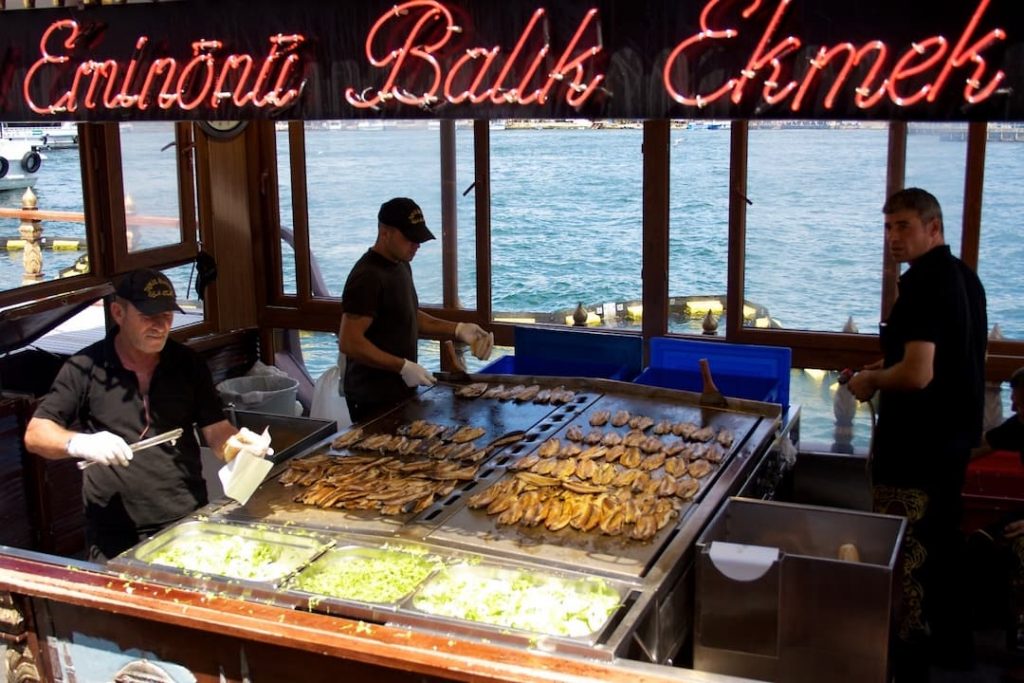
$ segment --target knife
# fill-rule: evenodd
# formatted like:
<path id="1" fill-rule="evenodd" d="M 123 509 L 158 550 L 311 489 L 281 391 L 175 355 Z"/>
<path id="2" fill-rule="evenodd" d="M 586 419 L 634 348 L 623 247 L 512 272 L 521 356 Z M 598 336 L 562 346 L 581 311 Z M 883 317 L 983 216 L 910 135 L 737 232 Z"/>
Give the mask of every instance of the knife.
<path id="1" fill-rule="evenodd" d="M 130 451 L 135 452 L 168 442 L 172 445 L 183 435 L 183 428 L 176 428 L 176 429 L 165 432 L 129 445 Z M 90 461 L 79 461 L 76 465 L 81 471 L 96 463 Z"/>

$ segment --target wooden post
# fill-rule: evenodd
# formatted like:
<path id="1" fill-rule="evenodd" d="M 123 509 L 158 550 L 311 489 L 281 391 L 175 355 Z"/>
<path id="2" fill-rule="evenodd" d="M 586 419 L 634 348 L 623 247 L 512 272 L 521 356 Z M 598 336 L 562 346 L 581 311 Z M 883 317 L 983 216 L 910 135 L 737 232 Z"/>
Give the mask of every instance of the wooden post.
<path id="1" fill-rule="evenodd" d="M 27 285 L 34 284 L 43 279 L 42 268 L 42 257 L 40 243 L 43 230 L 41 220 L 26 217 L 21 220 L 19 228 L 20 237 L 24 241 L 23 260 L 23 266 L 24 270 L 22 284 Z M 22 197 L 22 210 L 27 211 L 36 211 L 38 200 L 31 188 L 27 188 Z"/>

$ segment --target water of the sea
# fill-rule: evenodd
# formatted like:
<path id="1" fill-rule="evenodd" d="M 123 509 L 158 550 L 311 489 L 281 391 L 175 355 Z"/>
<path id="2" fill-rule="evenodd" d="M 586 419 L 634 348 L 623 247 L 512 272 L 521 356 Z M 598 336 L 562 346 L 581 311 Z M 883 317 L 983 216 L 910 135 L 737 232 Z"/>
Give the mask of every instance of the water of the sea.
<path id="1" fill-rule="evenodd" d="M 630 128 L 607 130 L 491 130 L 493 308 L 506 315 L 570 310 L 580 301 L 589 307 L 641 298 L 642 196 L 642 130 Z M 862 333 L 875 331 L 879 320 L 882 229 L 887 133 L 884 128 L 852 127 L 835 130 L 754 129 L 750 132 L 745 299 L 766 307 L 774 320 L 784 328 L 839 331 L 850 318 Z M 409 126 L 378 130 L 307 130 L 306 139 L 310 235 L 315 257 L 330 294 L 340 295 L 348 269 L 373 241 L 377 206 L 390 196 L 405 195 L 418 200 L 435 235 L 441 236 L 438 131 L 431 126 Z M 670 295 L 725 294 L 726 276 L 729 131 L 698 128 L 671 131 Z M 1009 338 L 1024 339 L 1024 292 L 1020 186 L 1024 186 L 1024 143 L 988 143 L 979 273 L 988 292 L 989 318 Z M 133 157 L 124 182 L 139 214 L 170 216 L 177 213 L 170 124 L 136 124 L 122 131 L 122 146 Z M 942 140 L 938 133 L 916 133 L 912 124 L 908 147 L 907 183 L 931 190 L 944 205 L 947 241 L 959 251 L 966 143 Z M 457 130 L 458 159 L 459 291 L 463 306 L 475 306 L 475 202 L 471 129 Z M 81 170 L 78 152 L 74 149 L 48 151 L 35 188 L 41 209 L 81 210 Z M 793 401 L 818 405 L 820 424 L 805 411 L 804 429 L 830 441 L 832 377 L 796 376 Z M 425 243 L 413 264 L 421 303 L 441 302 L 441 241 Z M 331 334 L 304 336 L 307 365 L 314 377 L 334 362 L 336 343 Z M 282 224 L 292 226 L 289 155 L 279 154 Z M 0 287 L 7 289 L 21 282 L 21 252 L 12 251 L 0 260 Z M 43 272 L 49 279 L 74 262 L 79 253 L 45 251 Z M 80 223 L 45 223 L 47 238 L 85 236 Z M 136 235 L 140 248 L 169 241 L 168 228 L 151 228 Z M 294 291 L 294 261 L 286 248 L 286 291 Z M 0 192 L 0 206 L 18 206 L 21 192 Z M 179 292 L 188 290 L 189 267 L 175 270 Z M 436 345 L 425 344 L 421 353 L 426 365 L 436 365 Z M 17 222 L 9 219 L 0 237 L 17 237 Z M 693 322 L 675 319 L 673 331 L 693 330 Z M 857 443 L 867 443 L 861 413 Z M 286 149 L 286 133 L 278 132 L 279 148 Z"/>

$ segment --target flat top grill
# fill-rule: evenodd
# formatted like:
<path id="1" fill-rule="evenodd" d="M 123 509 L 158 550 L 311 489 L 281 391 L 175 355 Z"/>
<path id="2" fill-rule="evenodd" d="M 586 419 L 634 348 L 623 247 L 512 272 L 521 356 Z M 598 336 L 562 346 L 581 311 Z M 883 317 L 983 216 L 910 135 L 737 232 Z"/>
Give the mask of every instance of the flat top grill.
<path id="1" fill-rule="evenodd" d="M 460 484 L 450 495 L 421 512 L 385 516 L 376 511 L 325 509 L 294 502 L 298 489 L 284 486 L 275 479 L 264 484 L 246 505 L 228 509 L 224 519 L 294 525 L 325 530 L 402 536 L 471 551 L 570 568 L 580 568 L 617 578 L 636 579 L 644 576 L 694 505 L 698 504 L 732 457 L 756 429 L 763 416 L 750 413 L 666 402 L 658 396 L 603 394 L 581 389 L 570 403 L 558 406 L 480 398 L 468 399 L 456 396 L 452 385 L 440 384 L 365 426 L 364 433 L 394 433 L 401 427 L 417 419 L 448 426 L 473 425 L 487 430 L 475 443 L 482 445 L 513 431 L 528 432 L 524 439 L 492 454 L 481 465 L 475 481 Z M 692 500 L 679 503 L 678 516 L 648 541 L 637 541 L 625 536 L 607 536 L 598 531 L 580 532 L 569 527 L 553 532 L 543 527 L 503 526 L 484 511 L 471 509 L 465 504 L 470 496 L 513 474 L 508 467 L 536 450 L 547 439 L 554 437 L 567 444 L 566 433 L 573 424 L 590 431 L 590 417 L 598 410 L 624 410 L 659 421 L 684 422 L 730 430 L 734 436 L 732 446 L 711 473 L 700 480 L 701 487 Z M 347 451 L 336 452 L 325 446 L 315 452 L 346 457 Z M 612 427 L 610 423 L 602 429 L 626 434 L 630 427 Z M 661 476 L 660 468 L 650 474 Z"/>

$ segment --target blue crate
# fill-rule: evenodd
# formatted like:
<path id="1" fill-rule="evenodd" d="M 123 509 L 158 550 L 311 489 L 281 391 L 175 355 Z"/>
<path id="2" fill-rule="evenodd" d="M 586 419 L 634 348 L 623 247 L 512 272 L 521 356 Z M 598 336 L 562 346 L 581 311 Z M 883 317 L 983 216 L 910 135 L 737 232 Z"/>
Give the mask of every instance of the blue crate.
<path id="1" fill-rule="evenodd" d="M 642 353 L 642 341 L 639 336 L 609 334 L 572 330 L 556 330 L 528 327 L 515 327 L 514 332 L 516 354 L 499 358 L 480 370 L 481 373 L 545 376 L 588 377 L 630 381 L 640 372 Z"/>
<path id="2" fill-rule="evenodd" d="M 726 396 L 781 404 L 785 408 L 789 403 L 791 359 L 790 348 L 696 341 L 668 338 L 652 338 L 650 342 L 650 365 L 634 381 L 639 384 L 700 392 L 703 387 L 698 359 L 704 358 L 708 360 L 716 386 Z"/>

